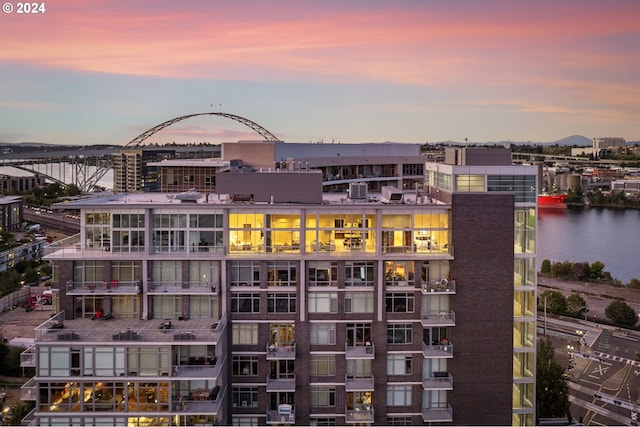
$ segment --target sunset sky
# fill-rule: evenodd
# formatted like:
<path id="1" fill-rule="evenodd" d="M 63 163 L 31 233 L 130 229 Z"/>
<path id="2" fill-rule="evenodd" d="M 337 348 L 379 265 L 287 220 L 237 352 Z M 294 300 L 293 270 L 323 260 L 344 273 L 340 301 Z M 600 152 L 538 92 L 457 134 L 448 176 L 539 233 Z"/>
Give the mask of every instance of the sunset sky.
<path id="1" fill-rule="evenodd" d="M 125 144 L 149 128 L 172 118 L 193 113 L 223 111 L 253 120 L 286 142 L 376 142 L 501 141 L 549 142 L 577 133 L 586 137 L 615 136 L 638 142 L 640 136 L 640 0 L 497 1 L 436 0 L 215 1 L 45 0 L 45 13 L 19 15 L 15 0 L 2 0 L 14 6 L 12 13 L 0 12 L 0 142 L 34 141 L 61 144 Z M 247 127 L 228 119 L 209 116 L 182 121 L 152 136 L 147 142 L 219 142 L 261 138 Z"/>

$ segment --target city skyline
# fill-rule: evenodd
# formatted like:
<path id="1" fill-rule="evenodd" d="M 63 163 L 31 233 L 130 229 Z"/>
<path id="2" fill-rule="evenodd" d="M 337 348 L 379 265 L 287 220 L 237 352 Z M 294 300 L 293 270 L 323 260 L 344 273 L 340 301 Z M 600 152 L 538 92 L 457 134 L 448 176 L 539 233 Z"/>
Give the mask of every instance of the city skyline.
<path id="1" fill-rule="evenodd" d="M 637 55 L 640 33 L 635 22 L 640 13 L 640 4 L 633 1 L 600 2 L 571 0 L 559 3 L 548 1 L 526 3 L 502 1 L 474 2 L 349 2 L 295 3 L 290 1 L 225 3 L 195 2 L 176 4 L 172 2 L 44 2 L 44 12 L 20 15 L 16 9 L 0 13 L 0 118 L 0 142 L 42 142 L 56 144 L 124 144 L 151 127 L 178 116 L 219 110 L 252 119 L 286 142 L 373 142 L 504 141 L 550 142 L 578 133 L 587 137 L 615 136 L 640 141 L 638 128 L 640 61 Z M 182 121 L 154 135 L 148 142 L 218 142 L 260 138 L 238 122 L 208 117 Z"/>

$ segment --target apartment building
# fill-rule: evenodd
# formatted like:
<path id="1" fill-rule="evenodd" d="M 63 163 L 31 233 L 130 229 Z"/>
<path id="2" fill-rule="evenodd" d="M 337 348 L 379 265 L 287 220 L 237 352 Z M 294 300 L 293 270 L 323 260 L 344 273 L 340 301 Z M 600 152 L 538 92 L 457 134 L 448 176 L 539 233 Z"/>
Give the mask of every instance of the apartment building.
<path id="1" fill-rule="evenodd" d="M 534 425 L 535 398 L 535 256 L 536 168 L 503 164 L 475 165 L 471 152 L 462 161 L 454 159 L 450 164 L 426 164 L 425 193 L 384 188 L 382 193 L 322 194 L 322 172 L 309 170 L 220 173 L 217 178 L 218 194 L 210 195 L 195 192 L 127 194 L 65 203 L 58 207 L 81 210 L 81 235 L 46 249 L 53 269 L 55 315 L 36 330 L 35 346 L 23 353 L 23 366 L 36 366 L 36 376 L 23 387 L 23 398 L 36 401 L 34 417 L 39 425 L 71 424 L 186 425 L 329 425 L 362 424 L 409 425 L 427 423 L 513 425 Z"/>

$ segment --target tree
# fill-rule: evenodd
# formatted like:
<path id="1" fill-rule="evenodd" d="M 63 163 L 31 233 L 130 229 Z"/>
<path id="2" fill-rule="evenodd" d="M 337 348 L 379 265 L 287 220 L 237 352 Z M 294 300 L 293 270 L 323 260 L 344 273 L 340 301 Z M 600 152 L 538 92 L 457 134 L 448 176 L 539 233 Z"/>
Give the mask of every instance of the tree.
<path id="1" fill-rule="evenodd" d="M 537 406 L 536 413 L 537 422 L 540 418 L 549 417 L 566 417 L 569 421 L 571 418 L 570 411 L 569 392 L 567 380 L 562 376 L 565 372 L 564 368 L 555 360 L 555 350 L 553 344 L 549 338 L 539 340 L 537 352 L 536 393 Z"/>
<path id="2" fill-rule="evenodd" d="M 567 313 L 575 316 L 579 316 L 589 311 L 585 300 L 580 294 L 576 292 L 572 292 L 567 299 L 567 307 L 566 311 Z"/>
<path id="3" fill-rule="evenodd" d="M 541 264 L 541 268 L 540 272 L 543 274 L 550 274 L 551 270 L 551 263 L 549 259 L 544 259 Z"/>
<path id="4" fill-rule="evenodd" d="M 590 276 L 591 272 L 590 266 L 588 262 L 577 262 L 579 263 L 574 263 L 573 268 L 573 277 L 577 280 L 583 281 L 587 280 Z"/>
<path id="5" fill-rule="evenodd" d="M 628 327 L 633 327 L 637 323 L 638 319 L 637 315 L 634 309 L 623 301 L 618 299 L 609 304 L 605 309 L 605 316 L 611 320 L 615 324 L 619 326 Z"/>
<path id="6" fill-rule="evenodd" d="M 605 264 L 600 261 L 595 261 L 591 264 L 590 269 L 590 277 L 593 279 L 600 279 L 604 277 L 604 272 Z"/>
<path id="7" fill-rule="evenodd" d="M 546 308 L 547 312 L 555 314 L 564 314 L 567 310 L 567 300 L 562 293 L 556 290 L 545 290 L 540 297 L 540 302 L 539 306 L 544 306 L 546 299 Z"/>
<path id="8" fill-rule="evenodd" d="M 635 277 L 631 279 L 628 285 L 629 288 L 638 289 L 640 288 L 640 280 L 639 280 Z"/>

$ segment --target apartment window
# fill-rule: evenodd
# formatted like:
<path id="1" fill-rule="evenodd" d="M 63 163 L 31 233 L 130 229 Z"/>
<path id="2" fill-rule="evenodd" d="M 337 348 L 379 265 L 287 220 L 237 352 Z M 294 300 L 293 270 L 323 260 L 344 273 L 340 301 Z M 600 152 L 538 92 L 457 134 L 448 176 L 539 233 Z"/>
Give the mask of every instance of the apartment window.
<path id="1" fill-rule="evenodd" d="M 218 288 L 220 280 L 220 264 L 216 261 L 191 261 L 189 264 L 189 268 L 190 288 L 195 287 L 210 288 L 208 287 Z"/>
<path id="2" fill-rule="evenodd" d="M 310 418 L 310 426 L 335 426 L 336 424 L 335 418 L 322 417 L 318 417 L 316 418 Z"/>
<path id="3" fill-rule="evenodd" d="M 387 354 L 387 375 L 407 375 L 412 373 L 412 355 L 391 354 Z"/>
<path id="4" fill-rule="evenodd" d="M 232 374 L 235 376 L 258 376 L 258 356 L 248 356 L 240 355 L 238 356 L 233 356 L 232 361 Z"/>
<path id="5" fill-rule="evenodd" d="M 232 401 L 233 407 L 258 407 L 258 391 L 257 387 L 232 387 Z"/>
<path id="6" fill-rule="evenodd" d="M 114 295 L 111 298 L 111 313 L 115 318 L 122 319 L 132 319 L 140 317 L 139 312 L 140 308 L 139 299 L 139 295 L 122 295 L 118 296 Z"/>
<path id="7" fill-rule="evenodd" d="M 415 296 L 411 293 L 386 293 L 386 313 L 414 313 L 414 302 Z"/>
<path id="8" fill-rule="evenodd" d="M 112 280 L 117 280 L 131 285 L 136 281 L 136 285 L 142 278 L 141 267 L 141 263 L 138 261 L 114 261 L 111 265 L 111 276 Z"/>
<path id="9" fill-rule="evenodd" d="M 296 313 L 296 299 L 297 295 L 294 293 L 271 293 L 267 295 L 267 311 L 270 313 Z"/>
<path id="10" fill-rule="evenodd" d="M 217 298 L 206 295 L 192 295 L 188 297 L 189 299 L 189 317 L 193 319 L 217 319 L 219 313 L 218 311 Z"/>
<path id="11" fill-rule="evenodd" d="M 345 292 L 345 313 L 374 313 L 374 296 L 372 292 Z"/>
<path id="12" fill-rule="evenodd" d="M 412 262 L 400 261 L 389 261 L 385 263 L 385 286 L 402 286 L 404 287 L 409 286 L 413 287 L 415 282 L 414 281 L 415 276 L 414 273 L 414 266 Z"/>
<path id="13" fill-rule="evenodd" d="M 144 246 L 144 214 L 113 214 L 113 234 L 112 251 L 117 252 L 139 252 L 143 250 Z"/>
<path id="14" fill-rule="evenodd" d="M 258 345 L 258 324 L 233 324 L 232 327 L 232 343 L 235 345 Z"/>
<path id="15" fill-rule="evenodd" d="M 182 315 L 183 311 L 182 300 L 182 295 L 161 294 L 161 295 L 152 295 L 153 307 L 153 314 L 155 319 L 175 319 Z"/>
<path id="16" fill-rule="evenodd" d="M 335 376 L 336 370 L 336 362 L 335 355 L 311 355 L 311 365 L 310 363 L 311 376 Z"/>
<path id="17" fill-rule="evenodd" d="M 308 292 L 308 313 L 337 313 L 338 309 L 338 294 L 335 292 Z"/>
<path id="18" fill-rule="evenodd" d="M 387 342 L 390 344 L 412 344 L 412 324 L 391 324 L 387 326 Z"/>
<path id="19" fill-rule="evenodd" d="M 403 164 L 402 166 L 403 176 L 416 175 L 423 175 L 424 173 L 424 164 L 422 163 L 417 163 L 415 164 Z"/>
<path id="20" fill-rule="evenodd" d="M 308 267 L 308 282 L 309 286 L 337 286 L 337 262 L 309 262 Z"/>
<path id="21" fill-rule="evenodd" d="M 487 175 L 487 191 L 506 191 L 515 193 L 515 202 L 535 202 L 537 197 L 536 188 L 536 184 L 537 176 L 533 175 L 516 175 L 512 176 L 502 175 Z"/>
<path id="22" fill-rule="evenodd" d="M 456 175 L 456 191 L 461 192 L 485 192 L 485 177 L 482 175 Z"/>
<path id="23" fill-rule="evenodd" d="M 78 283 L 79 286 L 83 286 L 92 285 L 97 286 L 102 284 L 104 280 L 104 263 L 101 261 L 76 261 L 74 268 L 74 282 Z"/>
<path id="24" fill-rule="evenodd" d="M 230 281 L 230 286 L 253 286 L 260 287 L 260 266 L 258 262 L 245 262 L 239 261 L 237 262 L 231 262 L 229 269 Z"/>
<path id="25" fill-rule="evenodd" d="M 223 214 L 189 214 L 189 237 L 190 247 L 192 252 L 209 252 L 213 250 L 212 248 L 220 249 L 223 245 Z"/>
<path id="26" fill-rule="evenodd" d="M 154 261 L 152 264 L 152 283 L 154 287 L 167 286 L 182 286 L 182 261 Z"/>
<path id="27" fill-rule="evenodd" d="M 374 286 L 374 270 L 375 264 L 372 262 L 345 262 L 345 286 Z"/>
<path id="28" fill-rule="evenodd" d="M 365 359 L 352 359 L 347 361 L 347 367 L 346 371 L 348 379 L 361 378 L 371 378 L 372 374 L 371 369 L 371 360 Z"/>
<path id="29" fill-rule="evenodd" d="M 387 406 L 410 406 L 412 403 L 412 385 L 388 385 L 387 390 Z"/>
<path id="30" fill-rule="evenodd" d="M 260 313 L 260 293 L 231 293 L 231 313 Z"/>
<path id="31" fill-rule="evenodd" d="M 336 345 L 336 325 L 331 323 L 312 323 L 310 326 L 310 345 Z"/>
<path id="32" fill-rule="evenodd" d="M 192 214 L 189 216 L 190 226 L 192 228 L 222 228 L 223 224 L 223 214 Z"/>
<path id="33" fill-rule="evenodd" d="M 391 417 L 387 417 L 386 424 L 389 426 L 411 426 L 415 424 L 412 421 L 412 417 L 410 416 L 389 416 Z"/>
<path id="34" fill-rule="evenodd" d="M 235 426 L 258 426 L 259 424 L 258 417 L 235 416 L 234 416 L 232 418 L 232 425 Z"/>
<path id="35" fill-rule="evenodd" d="M 336 392 L 335 387 L 311 386 L 311 407 L 335 407 L 335 398 Z"/>
<path id="36" fill-rule="evenodd" d="M 268 281 L 268 286 L 296 286 L 297 282 L 297 262 L 269 262 L 267 267 Z"/>

